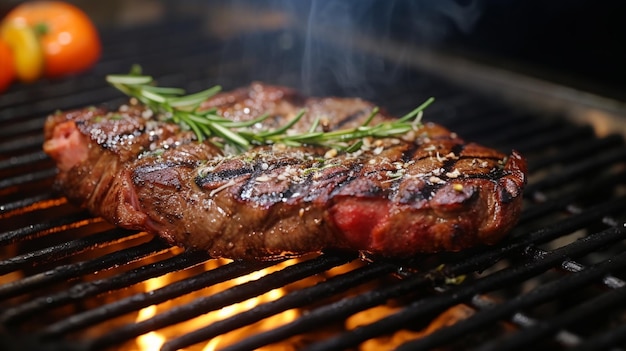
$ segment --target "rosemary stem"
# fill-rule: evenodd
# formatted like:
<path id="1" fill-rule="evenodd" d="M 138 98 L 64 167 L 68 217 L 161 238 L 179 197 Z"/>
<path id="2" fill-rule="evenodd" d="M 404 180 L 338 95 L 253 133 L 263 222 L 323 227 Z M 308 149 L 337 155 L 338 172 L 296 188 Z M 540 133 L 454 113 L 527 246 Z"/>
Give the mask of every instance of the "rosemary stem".
<path id="1" fill-rule="evenodd" d="M 221 86 L 215 86 L 196 93 L 185 95 L 184 89 L 156 86 L 153 77 L 141 74 L 140 66 L 134 66 L 129 75 L 110 75 L 106 77 L 107 82 L 126 95 L 134 97 L 153 111 L 156 118 L 178 124 L 184 129 L 193 131 L 199 143 L 207 140 L 220 147 L 229 144 L 239 150 L 245 150 L 254 145 L 283 144 L 289 146 L 298 146 L 307 145 L 334 148 L 344 152 L 353 152 L 359 149 L 363 143 L 362 139 L 367 137 L 382 138 L 396 137 L 420 127 L 422 112 L 435 101 L 432 97 L 399 119 L 386 121 L 373 125 L 369 125 L 379 113 L 378 107 L 373 108 L 369 115 L 359 127 L 329 131 L 320 131 L 320 117 L 316 117 L 309 128 L 303 132 L 295 132 L 291 129 L 306 115 L 306 111 L 302 110 L 280 127 L 272 130 L 259 130 L 250 128 L 266 120 L 271 115 L 265 114 L 248 121 L 233 121 L 219 115 L 217 109 L 200 109 L 201 104 L 221 90 Z"/>

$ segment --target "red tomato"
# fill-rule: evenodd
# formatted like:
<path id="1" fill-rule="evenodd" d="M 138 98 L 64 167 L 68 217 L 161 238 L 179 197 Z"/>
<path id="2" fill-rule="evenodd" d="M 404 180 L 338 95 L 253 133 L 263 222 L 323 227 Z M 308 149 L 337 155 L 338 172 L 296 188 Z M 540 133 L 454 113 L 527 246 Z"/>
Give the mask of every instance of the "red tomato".
<path id="1" fill-rule="evenodd" d="M 0 93 L 7 89 L 14 79 L 15 77 L 15 69 L 13 61 L 13 56 L 12 52 L 10 48 L 5 42 L 0 40 Z"/>
<path id="2" fill-rule="evenodd" d="M 33 1 L 19 5 L 7 14 L 4 21 L 15 21 L 19 24 L 25 24 L 32 28 L 40 35 L 39 39 L 43 50 L 44 62 L 44 75 L 48 77 L 54 77 L 81 72 L 89 68 L 99 59 L 101 52 L 101 44 L 98 33 L 91 19 L 81 10 L 75 6 L 61 1 Z"/>

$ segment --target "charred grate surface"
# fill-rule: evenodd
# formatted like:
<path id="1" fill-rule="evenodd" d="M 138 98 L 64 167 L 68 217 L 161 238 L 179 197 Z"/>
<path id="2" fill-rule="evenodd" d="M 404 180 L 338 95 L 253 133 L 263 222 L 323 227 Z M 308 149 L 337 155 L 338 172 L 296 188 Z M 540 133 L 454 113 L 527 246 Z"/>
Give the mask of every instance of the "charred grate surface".
<path id="1" fill-rule="evenodd" d="M 226 350 L 246 350 L 287 342 L 292 348 L 315 350 L 378 350 L 382 347 L 415 350 L 469 348 L 486 350 L 542 348 L 556 350 L 619 350 L 626 340 L 624 305 L 626 261 L 626 146 L 622 135 L 595 136 L 592 128 L 573 124 L 563 119 L 530 113 L 476 94 L 409 68 L 394 68 L 396 80 L 391 84 L 374 75 L 366 97 L 398 115 L 428 97 L 435 96 L 438 102 L 427 111 L 425 118 L 446 125 L 463 137 L 507 151 L 515 147 L 529 159 L 530 177 L 522 218 L 509 239 L 497 245 L 454 254 L 426 255 L 403 261 L 388 260 L 349 253 L 328 252 L 280 262 L 229 262 L 213 259 L 206 254 L 173 248 L 147 234 L 117 229 L 73 207 L 52 191 L 54 165 L 41 151 L 43 121 L 49 112 L 95 104 L 117 105 L 125 100 L 104 82 L 104 74 L 125 72 L 136 62 L 165 85 L 186 87 L 191 91 L 219 83 L 227 89 L 258 80 L 298 87 L 301 62 L 292 58 L 299 41 L 280 31 L 241 35 L 226 43 L 206 35 L 200 21 L 181 21 L 104 32 L 105 56 L 90 73 L 62 80 L 38 82 L 29 86 L 14 86 L 0 99 L 0 196 L 0 350 L 71 350 L 138 349 L 135 338 L 147 333 L 161 333 L 163 350 L 201 350 L 210 342 Z M 227 57 L 215 54 L 226 45 L 234 46 L 261 39 L 273 55 L 248 56 L 231 49 Z M 228 332 L 247 329 L 290 311 L 296 316 L 267 327 L 247 330 L 230 342 L 223 341 Z M 319 95 L 343 94 L 337 82 L 322 76 L 318 85 L 306 88 Z M 265 295 L 274 296 L 229 314 L 206 318 Z"/>

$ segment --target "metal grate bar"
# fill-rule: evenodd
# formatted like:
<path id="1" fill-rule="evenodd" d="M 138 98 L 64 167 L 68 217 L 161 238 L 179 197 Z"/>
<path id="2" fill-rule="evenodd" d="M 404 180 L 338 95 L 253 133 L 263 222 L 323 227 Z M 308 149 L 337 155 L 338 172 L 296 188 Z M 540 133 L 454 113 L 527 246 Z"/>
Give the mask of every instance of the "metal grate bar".
<path id="1" fill-rule="evenodd" d="M 223 349 L 228 351 L 253 349 L 289 338 L 289 337 L 312 330 L 321 325 L 336 321 L 340 321 L 357 312 L 379 305 L 389 299 L 413 292 L 420 287 L 432 283 L 431 279 L 427 277 L 431 272 L 423 274 L 417 275 L 385 289 L 380 289 L 367 292 L 354 297 L 343 299 L 335 303 L 329 304 L 309 312 L 297 320 L 286 325 L 278 327 L 268 332 L 261 333 L 236 344 Z"/>
<path id="2" fill-rule="evenodd" d="M 51 200 L 58 196 L 52 192 L 47 192 L 45 193 L 41 193 L 37 195 L 31 197 L 23 198 L 19 200 L 12 202 L 7 203 L 0 205 L 0 218 L 4 218 L 5 216 L 9 216 L 14 211 L 20 210 L 44 201 Z M 66 199 L 61 201 L 66 202 Z"/>
<path id="3" fill-rule="evenodd" d="M 609 150 L 602 153 L 598 154 L 591 158 L 578 163 L 572 164 L 566 167 L 558 173 L 542 179 L 534 183 L 528 185 L 524 193 L 530 195 L 541 190 L 554 188 L 564 184 L 569 184 L 572 180 L 586 175 L 590 172 L 596 172 L 600 169 L 605 169 L 610 165 L 620 161 L 626 160 L 626 148 L 618 148 L 620 149 Z"/>
<path id="4" fill-rule="evenodd" d="M 564 345 L 576 345 L 579 341 L 581 337 L 566 330 L 561 330 L 554 336 L 554 340 Z M 535 325 L 539 321 L 521 312 L 516 312 L 510 319 L 511 322 L 520 327 L 529 327 Z M 471 305 L 476 308 L 482 310 L 491 308 L 496 306 L 495 301 L 486 297 L 477 295 L 472 298 Z"/>
<path id="5" fill-rule="evenodd" d="M 222 349 L 222 351 L 247 350 L 253 349 L 289 338 L 289 337 L 312 330 L 321 325 L 343 320 L 354 313 L 379 305 L 389 299 L 410 293 L 421 287 L 425 286 L 433 282 L 427 277 L 427 273 L 416 275 L 387 288 L 376 289 L 348 298 L 321 307 L 310 311 L 305 315 L 290 323 L 273 329 L 273 330 L 255 335 L 238 343 Z"/>
<path id="6" fill-rule="evenodd" d="M 597 248 L 621 239 L 626 232 L 626 228 L 610 228 L 604 231 L 559 248 L 540 257 L 534 257 L 533 261 L 521 266 L 517 266 L 499 271 L 474 282 L 474 284 L 452 289 L 440 295 L 422 299 L 411 304 L 404 310 L 369 325 L 361 327 L 333 338 L 312 345 L 307 350 L 312 351 L 344 349 L 356 345 L 375 336 L 383 335 L 397 330 L 399 326 L 410 325 L 411 321 L 415 320 L 420 316 L 427 316 L 428 314 L 440 312 L 454 305 L 470 300 L 472 296 L 507 287 L 512 283 L 521 281 L 543 272 L 557 265 L 567 257 L 574 257 L 587 252 L 593 248 Z M 430 336 L 408 344 L 411 350 L 428 350 L 441 341 L 450 341 L 450 339 L 438 340 Z M 402 347 L 400 349 L 408 350 Z"/>
<path id="7" fill-rule="evenodd" d="M 129 236 L 129 232 L 119 229 L 112 230 L 69 241 L 66 241 L 60 244 L 47 247 L 46 248 L 15 256 L 6 260 L 0 261 L 0 275 L 22 268 L 30 267 L 37 265 L 47 264 L 70 256 L 75 255 L 97 246 L 102 246 L 107 243 L 111 243 Z"/>
<path id="8" fill-rule="evenodd" d="M 581 338 L 565 330 L 557 331 L 554 337 L 555 340 L 567 346 L 574 346 L 580 344 Z M 618 289 L 626 286 L 626 281 L 609 274 L 607 274 L 602 277 L 603 284 L 612 289 Z M 538 321 L 524 315 L 520 312 L 518 312 L 513 315 L 512 321 L 517 324 L 523 327 L 531 327 L 538 323 Z M 577 262 L 569 260 L 567 260 L 562 263 L 561 268 L 572 273 L 577 273 L 586 268 L 581 264 Z M 475 307 L 479 301 L 479 308 L 484 308 L 484 305 L 488 303 L 487 308 L 491 308 L 495 305 L 490 301 L 488 302 L 475 296 L 472 303 Z M 546 252 L 536 253 L 534 255 L 542 255 Z M 543 250 L 535 249 L 539 251 Z"/>
<path id="9" fill-rule="evenodd" d="M 580 229 L 582 229 L 601 220 L 609 214 L 624 210 L 626 207 L 626 198 L 617 198 L 585 209 L 585 211 L 575 214 L 560 221 L 548 225 L 529 233 L 522 233 L 511 240 L 500 245 L 497 245 L 492 249 L 469 258 L 466 262 L 470 263 L 475 260 L 479 261 L 482 260 L 482 255 L 493 256 L 495 251 L 499 251 L 503 254 L 521 249 L 533 244 L 535 245 L 547 242 Z"/>
<path id="10" fill-rule="evenodd" d="M 81 211 L 80 213 L 72 214 L 44 223 L 38 223 L 7 232 L 0 233 L 0 246 L 31 239 L 45 235 L 51 232 L 56 232 L 71 228 L 81 227 L 92 223 L 101 222 L 102 220 L 98 218 L 94 218 L 90 215 Z"/>
<path id="11" fill-rule="evenodd" d="M 608 275 L 604 277 L 603 282 L 606 286 L 613 289 L 620 288 L 626 285 L 625 281 L 619 278 L 612 275 Z M 581 264 L 577 262 L 573 261 L 565 261 L 562 265 L 563 269 L 573 273 L 581 272 L 586 267 Z"/>
<path id="12" fill-rule="evenodd" d="M 592 127 L 582 126 L 572 126 L 561 124 L 561 126 L 555 130 L 549 132 L 550 137 L 546 139 L 545 134 L 537 134 L 521 140 L 514 141 L 515 149 L 523 153 L 527 153 L 539 151 L 544 151 L 553 145 L 559 145 L 566 144 L 574 140 L 578 140 L 586 145 L 588 139 L 589 143 L 595 140 Z M 503 143 L 503 145 L 511 145 L 508 143 Z M 585 147 L 590 148 L 590 146 Z"/>
<path id="13" fill-rule="evenodd" d="M 23 136 L 17 139 L 7 141 L 0 143 L 0 153 L 10 153 L 18 151 L 23 149 L 36 148 L 40 148 L 44 140 L 43 135 L 37 134 L 38 135 Z"/>
<path id="14" fill-rule="evenodd" d="M 560 330 L 554 335 L 554 339 L 563 345 L 571 347 L 580 344 L 582 339 L 579 337 L 565 330 Z M 612 275 L 608 274 L 602 278 L 603 284 L 612 289 L 624 288 L 626 285 L 625 281 Z M 512 320 L 515 323 L 524 327 L 529 327 L 534 326 L 537 322 L 525 316 L 520 313 L 516 313 Z M 562 268 L 570 272 L 575 273 L 582 271 L 585 267 L 577 262 L 568 260 L 563 262 Z M 598 347 L 594 350 L 600 349 Z"/>
<path id="15" fill-rule="evenodd" d="M 151 331 L 181 322 L 229 305 L 257 296 L 271 290 L 324 271 L 336 266 L 344 264 L 356 258 L 355 254 L 338 255 L 332 254 L 324 254 L 316 258 L 289 266 L 277 272 L 272 273 L 256 280 L 235 286 L 227 290 L 205 298 L 198 299 L 189 304 L 178 306 L 144 321 L 126 325 L 111 332 L 99 338 L 89 340 L 90 349 L 99 349 L 115 345 Z"/>
<path id="16" fill-rule="evenodd" d="M 626 170 L 623 171 L 597 178 L 590 182 L 584 187 L 579 187 L 559 197 L 546 199 L 526 209 L 522 214 L 519 223 L 523 223 L 543 216 L 553 215 L 555 211 L 560 211 L 565 209 L 576 201 L 589 195 L 594 194 L 604 189 L 622 184 L 626 179 Z M 534 194 L 536 197 L 537 193 Z"/>
<path id="17" fill-rule="evenodd" d="M 41 331 L 40 336 L 45 339 L 56 338 L 64 334 L 91 326 L 103 321 L 152 305 L 160 303 L 218 283 L 238 277 L 272 265 L 272 262 L 237 261 L 183 280 L 178 281 L 153 291 L 134 295 L 128 298 L 124 298 L 97 308 L 78 313 L 50 325 Z"/>
<path id="18" fill-rule="evenodd" d="M 597 351 L 611 348 L 611 350 L 622 350 L 613 348 L 616 345 L 623 345 L 626 341 L 626 324 L 621 324 L 612 329 L 589 338 L 572 349 L 571 351 Z M 623 294 L 621 296 L 621 300 L 617 302 L 623 305 L 624 299 Z"/>
<path id="19" fill-rule="evenodd" d="M 168 245 L 157 239 L 154 239 L 150 242 L 102 256 L 93 260 L 58 266 L 51 270 L 37 274 L 29 276 L 20 280 L 11 282 L 0 286 L 0 299 L 4 299 L 22 294 L 29 291 L 35 291 L 39 288 L 46 285 L 65 281 L 69 279 L 75 278 L 83 274 L 91 273 L 129 263 L 139 260 L 140 258 L 155 254 L 169 249 Z M 10 315 L 11 307 L 0 313 L 0 323 L 6 323 L 5 316 Z"/>
<path id="20" fill-rule="evenodd" d="M 569 205 L 579 197 L 585 195 L 582 189 L 575 194 L 569 194 L 566 196 L 547 199 L 542 199 L 542 201 L 524 211 L 519 220 L 519 224 L 524 223 L 546 216 L 552 215 L 556 212 L 565 210 Z"/>
<path id="21" fill-rule="evenodd" d="M 28 183 L 36 182 L 44 180 L 48 180 L 56 175 L 57 171 L 54 167 L 49 169 L 27 173 L 22 175 L 6 179 L 0 180 L 0 189 L 8 188 L 13 186 L 22 185 Z"/>
<path id="22" fill-rule="evenodd" d="M 582 142 L 575 143 L 565 148 L 560 148 L 558 154 L 552 155 L 548 155 L 541 157 L 536 157 L 529 160 L 529 171 L 533 172 L 539 169 L 555 165 L 556 164 L 566 164 L 570 162 L 580 160 L 581 157 L 585 157 L 602 150 L 606 148 L 612 148 L 623 145 L 624 143 L 623 137 L 619 135 L 610 135 L 603 138 L 590 138 L 586 139 Z"/>
<path id="23" fill-rule="evenodd" d="M 573 323 L 600 313 L 605 313 L 612 309 L 618 308 L 626 304 L 626 287 L 611 290 L 600 295 L 589 299 L 574 307 L 560 314 L 542 321 L 531 327 L 522 330 L 501 340 L 488 343 L 478 349 L 483 351 L 506 350 L 516 350 L 523 349 L 540 339 L 553 334 Z"/>
<path id="24" fill-rule="evenodd" d="M 0 110 L 0 121 L 12 118 L 23 118 L 29 116 L 34 117 L 41 121 L 39 130 L 43 124 L 44 118 L 40 118 L 57 110 L 67 110 L 96 104 L 100 105 L 108 101 L 113 101 L 120 98 L 120 93 L 107 85 L 102 78 L 91 86 L 78 89 L 74 86 L 74 91 L 70 94 L 53 97 L 47 96 L 39 100 L 35 105 L 27 102 L 23 105 L 18 105 Z M 40 132 L 36 135 L 24 137 L 0 144 L 0 152 L 12 152 L 29 147 L 39 147 L 43 142 L 43 137 Z M 176 71 L 180 66 L 167 59 L 164 55 L 154 57 L 151 63 L 141 59 L 142 64 L 147 72 L 159 72 L 163 74 Z M 206 67 L 206 52 L 186 52 L 185 55 L 190 67 L 203 67 L 202 62 Z M 100 65 L 112 65 L 102 74 L 126 72 L 129 68 L 128 61 L 121 61 L 117 62 L 104 62 Z M 162 64 L 160 60 L 165 60 L 166 64 Z"/>
<path id="25" fill-rule="evenodd" d="M 517 124 L 512 128 L 510 124 L 507 128 L 502 128 L 496 133 L 490 133 L 487 135 L 481 135 L 480 138 L 482 142 L 490 145 L 517 145 L 515 141 L 523 141 L 531 136 L 551 134 L 553 132 L 562 128 L 563 124 L 559 121 L 550 119 L 545 121 L 537 121 L 534 123 L 527 123 L 528 117 L 526 116 L 525 121 Z"/>
<path id="26" fill-rule="evenodd" d="M 604 276 L 613 270 L 626 266 L 626 252 L 614 257 L 614 258 L 589 267 L 577 275 L 568 275 L 540 286 L 526 294 L 517 296 L 508 302 L 481 311 L 475 315 L 458 322 L 451 326 L 441 329 L 422 339 L 407 343 L 401 346 L 397 351 L 416 350 L 427 350 L 444 344 L 452 340 L 457 340 L 463 335 L 477 331 L 500 320 L 504 320 L 520 310 L 537 305 L 556 298 L 565 296 L 569 292 L 588 284 L 601 281 Z M 503 346 L 500 340 L 494 340 L 492 344 L 486 344 L 480 350 L 512 350 L 513 343 Z M 526 335 L 527 342 L 537 341 L 537 336 L 533 337 Z M 541 321 L 525 330 L 531 330 L 538 325 L 543 325 L 546 321 Z M 514 338 L 519 340 L 524 331 L 518 333 Z M 552 330 L 553 333 L 558 331 L 558 327 Z M 526 344 L 519 342 L 520 346 Z M 536 257 L 540 254 L 532 254 Z"/>
<path id="27" fill-rule="evenodd" d="M 11 124 L 5 127 L 0 130 L 0 136 L 4 138 L 11 138 L 21 134 L 32 133 L 36 133 L 40 135 L 42 126 L 44 123 L 44 118 L 30 118 L 26 120 L 21 122 Z"/>
<path id="28" fill-rule="evenodd" d="M 118 96 L 113 89 L 105 86 L 101 86 L 90 90 L 85 90 L 76 92 L 71 95 L 52 98 L 41 99 L 36 105 L 28 105 L 12 107 L 0 112 L 0 120 L 4 119 L 8 120 L 11 117 L 38 116 L 47 115 L 59 109 L 64 110 L 74 108 L 80 106 L 87 106 L 91 104 L 96 104 L 106 100 L 112 99 Z M 43 135 L 39 134 L 29 143 L 39 147 L 43 142 Z M 22 148 L 19 144 L 20 139 L 14 142 L 16 149 Z M 0 150 L 5 151 L 1 147 Z"/>
<path id="29" fill-rule="evenodd" d="M 128 271 L 109 278 L 88 282 L 80 283 L 58 293 L 46 295 L 19 305 L 8 310 L 2 315 L 3 319 L 11 322 L 20 321 L 33 316 L 37 313 L 56 307 L 86 298 L 101 293 L 131 286 L 132 285 L 154 277 L 188 268 L 204 262 L 210 258 L 208 254 L 203 252 L 193 252 L 189 251 L 173 257 Z"/>
<path id="30" fill-rule="evenodd" d="M 256 322 L 289 309 L 301 307 L 312 302 L 318 302 L 323 299 L 392 272 L 398 269 L 397 264 L 383 263 L 376 263 L 365 266 L 353 271 L 328 279 L 313 286 L 294 291 L 277 300 L 269 302 L 226 319 L 214 322 L 210 325 L 169 341 L 164 344 L 161 351 L 174 351 L 210 339 L 219 335 Z"/>
<path id="31" fill-rule="evenodd" d="M 46 160 L 49 158 L 43 151 L 36 151 L 34 152 L 22 155 L 10 157 L 9 159 L 0 160 L 0 170 L 5 170 L 15 168 L 21 166 L 27 165 Z"/>

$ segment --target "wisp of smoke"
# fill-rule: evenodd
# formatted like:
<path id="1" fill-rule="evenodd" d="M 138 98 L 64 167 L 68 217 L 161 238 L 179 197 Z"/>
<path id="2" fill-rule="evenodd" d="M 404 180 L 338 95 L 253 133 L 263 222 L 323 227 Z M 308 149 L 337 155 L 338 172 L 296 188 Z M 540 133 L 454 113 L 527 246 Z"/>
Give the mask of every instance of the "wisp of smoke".
<path id="1" fill-rule="evenodd" d="M 261 68 L 253 71 L 250 80 L 268 80 L 281 84 L 287 81 L 306 94 L 332 94 L 350 96 L 372 97 L 375 88 L 393 85 L 400 77 L 401 71 L 397 66 L 374 54 L 365 54 L 355 46 L 362 38 L 396 42 L 407 47 L 414 46 L 429 48 L 435 47 L 455 33 L 469 33 L 478 20 L 484 7 L 483 0 L 298 0 L 242 1 L 231 2 L 241 17 L 241 9 L 251 5 L 258 12 L 280 13 L 288 18 L 281 29 L 291 43 L 289 56 L 275 55 L 282 60 L 290 60 L 289 64 L 274 61 L 275 66 L 288 68 L 299 67 L 300 72 L 294 75 L 299 78 L 293 80 L 294 73 L 274 69 L 270 72 Z M 273 52 L 268 52 L 266 43 L 245 41 L 237 43 L 243 47 L 233 48 L 238 54 L 254 56 L 260 54 L 272 56 Z M 395 55 L 404 55 L 402 50 Z"/>

